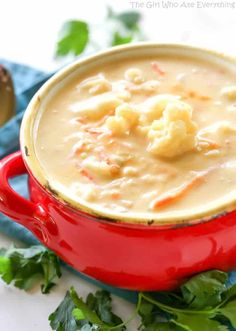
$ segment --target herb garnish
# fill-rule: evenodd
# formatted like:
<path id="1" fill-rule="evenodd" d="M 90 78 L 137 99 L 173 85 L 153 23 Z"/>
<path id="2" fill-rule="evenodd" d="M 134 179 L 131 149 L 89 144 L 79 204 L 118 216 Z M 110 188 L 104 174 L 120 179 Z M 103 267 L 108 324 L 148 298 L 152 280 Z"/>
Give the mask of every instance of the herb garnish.
<path id="1" fill-rule="evenodd" d="M 140 26 L 141 16 L 139 12 L 132 11 L 128 11 L 117 14 L 109 7 L 106 19 L 100 26 L 94 26 L 84 21 L 78 20 L 73 20 L 65 22 L 62 27 L 56 49 L 56 57 L 63 57 L 68 55 L 77 56 L 85 51 L 88 46 L 93 47 L 95 46 L 94 52 L 107 46 L 114 46 L 129 43 L 133 41 L 143 40 L 144 36 L 142 35 Z M 101 45 L 95 40 L 93 40 L 93 34 L 94 30 L 100 30 L 107 35 L 107 40 L 105 46 L 103 40 Z"/>
<path id="2" fill-rule="evenodd" d="M 87 23 L 82 21 L 74 20 L 73 21 L 69 21 L 65 23 L 64 24 L 61 31 L 61 39 L 58 41 L 57 46 L 57 50 L 56 52 L 57 56 L 64 56 L 70 53 L 77 55 L 81 54 L 84 51 L 89 40 L 89 27 Z"/>
<path id="3" fill-rule="evenodd" d="M 13 246 L 8 249 L 9 250 L 3 249 L 0 250 L 0 275 L 4 281 L 8 284 L 13 283 L 16 287 L 21 289 L 28 290 L 32 288 L 40 279 L 43 279 L 43 282 L 41 286 L 41 290 L 43 294 L 49 293 L 52 287 L 55 285 L 54 280 L 61 277 L 60 265 L 59 258 L 55 254 L 44 247 L 39 245 L 38 245 L 27 248 L 17 248 Z"/>
<path id="4" fill-rule="evenodd" d="M 108 8 L 108 19 L 113 20 L 115 24 L 116 22 L 115 28 L 112 32 L 112 36 L 110 45 L 115 46 L 130 43 L 133 41 L 143 40 L 144 36 L 142 35 L 141 30 L 140 23 L 142 18 L 140 13 L 135 11 L 129 11 L 123 12 L 119 14 L 115 13 L 111 8 Z"/>
<path id="5" fill-rule="evenodd" d="M 94 294 L 90 293 L 87 297 L 85 302 L 80 298 L 76 292 L 73 287 L 67 292 L 65 297 L 54 313 L 49 316 L 50 324 L 53 330 L 62 331 L 76 331 L 80 330 L 85 331 L 102 330 L 100 331 L 111 330 L 122 331 L 126 329 L 126 328 L 122 320 L 116 315 L 112 311 L 112 301 L 109 292 L 105 291 L 98 291 Z"/>
<path id="6" fill-rule="evenodd" d="M 128 321 L 124 322 L 118 317 L 112 313 L 111 298 L 109 293 L 105 291 L 99 291 L 94 294 L 89 294 L 85 302 L 81 299 L 73 288 L 68 291 L 64 299 L 55 312 L 51 314 L 49 318 L 52 329 L 58 331 L 110 331 L 114 330 L 121 331 L 125 330 L 128 323 L 131 319 L 138 315 L 141 317 L 140 331 L 225 331 L 229 330 L 229 323 L 236 328 L 236 285 L 227 288 L 226 284 L 228 277 L 226 273 L 217 270 L 213 270 L 196 275 L 189 280 L 177 291 L 171 292 L 139 293 L 136 308 L 133 316 Z"/>
<path id="7" fill-rule="evenodd" d="M 98 291 L 94 294 L 90 293 L 85 301 L 79 297 L 74 288 L 70 289 L 56 311 L 49 316 L 51 328 L 57 331 L 124 331 L 130 320 L 138 316 L 141 318 L 140 331 L 225 331 L 230 330 L 230 326 L 236 328 L 236 285 L 227 286 L 228 274 L 218 270 L 213 270 L 198 274 L 187 281 L 177 291 L 163 292 L 138 293 L 136 308 L 133 315 L 124 323 L 121 318 L 114 314 L 112 308 L 112 301 L 110 293 L 106 291 Z M 8 249 L 0 249 L 0 275 L 7 284 L 13 283 L 16 287 L 26 290 L 32 288 L 39 279 L 44 279 L 41 287 L 42 293 L 48 293 L 54 285 L 54 279 L 61 277 L 59 258 L 52 252 L 42 246 L 38 245 L 27 248 L 17 248 L 13 246 Z"/>

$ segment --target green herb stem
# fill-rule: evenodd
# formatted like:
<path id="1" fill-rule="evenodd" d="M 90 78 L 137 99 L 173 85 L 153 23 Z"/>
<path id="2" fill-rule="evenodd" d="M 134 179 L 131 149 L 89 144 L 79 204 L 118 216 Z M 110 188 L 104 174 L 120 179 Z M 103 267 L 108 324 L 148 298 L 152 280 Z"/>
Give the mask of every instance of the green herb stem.
<path id="1" fill-rule="evenodd" d="M 141 294 L 142 298 L 156 306 L 162 310 L 167 312 L 171 314 L 178 313 L 184 313 L 182 312 L 189 314 L 196 314 L 215 315 L 216 311 L 215 312 L 216 308 L 215 308 L 211 310 L 196 310 L 180 309 L 172 307 L 171 307 L 160 302 L 147 296 L 142 292 Z"/>

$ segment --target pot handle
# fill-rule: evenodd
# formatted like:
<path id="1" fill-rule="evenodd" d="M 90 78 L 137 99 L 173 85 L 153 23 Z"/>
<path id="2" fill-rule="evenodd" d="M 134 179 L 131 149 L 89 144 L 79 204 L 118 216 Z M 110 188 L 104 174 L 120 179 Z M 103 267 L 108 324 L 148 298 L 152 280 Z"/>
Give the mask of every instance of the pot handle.
<path id="1" fill-rule="evenodd" d="M 17 193 L 13 190 L 9 183 L 9 179 L 23 174 L 28 172 L 23 161 L 22 155 L 20 151 L 18 151 L 6 157 L 0 161 L 0 212 L 15 220 L 20 224 L 24 226 L 32 232 L 41 240 L 45 241 L 45 228 L 43 225 L 46 214 L 41 205 L 33 202 L 22 197 Z"/>

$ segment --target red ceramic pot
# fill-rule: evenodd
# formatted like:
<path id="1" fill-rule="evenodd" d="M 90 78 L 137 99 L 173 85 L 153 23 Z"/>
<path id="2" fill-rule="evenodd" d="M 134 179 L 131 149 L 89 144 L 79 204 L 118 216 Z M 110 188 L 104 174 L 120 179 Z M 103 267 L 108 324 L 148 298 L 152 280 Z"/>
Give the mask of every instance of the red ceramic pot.
<path id="1" fill-rule="evenodd" d="M 194 218 L 184 217 L 184 221 L 173 219 L 158 225 L 158 220 L 141 220 L 145 224 L 130 223 L 128 219 L 121 220 L 118 216 L 109 217 L 76 205 L 52 185 L 37 165 L 34 154 L 32 130 L 31 125 L 34 121 L 35 113 L 48 96 L 51 90 L 71 73 L 82 67 L 86 69 L 88 61 L 93 62 L 108 56 L 117 56 L 126 52 L 130 57 L 135 52 L 171 51 L 191 52 L 222 60 L 235 66 L 234 60 L 212 52 L 183 46 L 146 44 L 119 48 L 73 64 L 62 71 L 51 79 L 35 96 L 27 109 L 21 132 L 21 142 L 22 152 L 15 153 L 7 157 L 0 162 L 0 211 L 18 222 L 27 228 L 46 246 L 57 253 L 65 262 L 84 274 L 111 285 L 134 290 L 166 290 L 174 288 L 179 285 L 188 277 L 203 270 L 216 269 L 228 271 L 236 267 L 236 211 L 224 212 L 232 205 L 232 201 L 220 206 L 216 206 L 215 210 L 197 213 Z M 9 179 L 27 172 L 29 180 L 30 201 L 23 198 L 13 191 L 9 184 Z"/>

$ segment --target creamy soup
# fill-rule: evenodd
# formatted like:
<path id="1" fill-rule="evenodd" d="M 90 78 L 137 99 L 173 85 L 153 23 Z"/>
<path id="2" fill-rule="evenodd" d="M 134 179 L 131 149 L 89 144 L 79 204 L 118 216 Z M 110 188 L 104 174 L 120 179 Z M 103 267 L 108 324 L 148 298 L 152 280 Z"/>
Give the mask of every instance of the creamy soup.
<path id="1" fill-rule="evenodd" d="M 235 191 L 236 185 L 236 76 L 225 68 L 192 58 L 160 56 L 156 58 L 138 58 L 108 65 L 89 72 L 72 81 L 56 92 L 39 116 L 35 142 L 36 155 L 48 178 L 52 178 L 79 199 L 92 206 L 99 206 L 108 212 L 131 213 L 149 213 L 158 214 L 190 210 L 199 206 L 208 206 L 229 193 Z"/>

